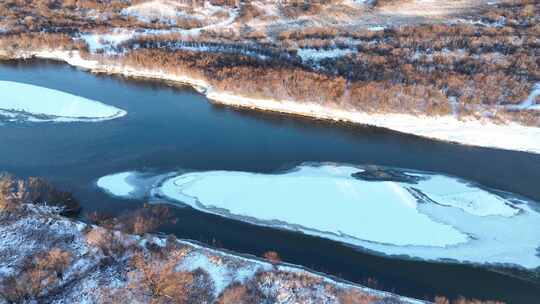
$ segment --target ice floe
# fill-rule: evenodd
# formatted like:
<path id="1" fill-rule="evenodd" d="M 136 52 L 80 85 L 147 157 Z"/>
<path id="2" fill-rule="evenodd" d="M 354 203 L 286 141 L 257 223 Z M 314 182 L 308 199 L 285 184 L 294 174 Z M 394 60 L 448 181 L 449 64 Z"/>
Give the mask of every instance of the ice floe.
<path id="1" fill-rule="evenodd" d="M 165 179 L 177 175 L 175 174 L 164 174 L 144 173 L 129 171 L 131 172 L 123 172 L 109 175 L 99 178 L 96 182 L 97 187 L 104 190 L 104 191 L 113 196 L 121 198 L 136 199 L 143 199 L 147 192 L 148 194 L 157 183 Z"/>
<path id="2" fill-rule="evenodd" d="M 229 171 L 190 172 L 167 178 L 155 184 L 152 194 L 183 205 L 188 205 L 198 210 L 255 224 L 296 231 L 337 241 L 373 252 L 417 259 L 498 265 L 512 265 L 532 269 L 540 267 L 538 252 L 540 245 L 540 216 L 537 203 L 511 194 L 488 189 L 474 183 L 445 175 L 407 170 L 332 164 L 304 164 L 290 171 L 273 174 L 265 174 Z M 103 186 L 107 192 L 116 192 L 109 186 Z"/>
<path id="3" fill-rule="evenodd" d="M 108 192 L 114 196 L 121 197 L 130 197 L 134 193 L 136 189 L 135 185 L 131 184 L 128 180 L 131 176 L 135 174 L 134 172 L 124 172 L 122 173 L 114 174 L 100 178 L 97 182 L 97 186 L 103 189 L 107 189 Z"/>
<path id="4" fill-rule="evenodd" d="M 100 121 L 114 119 L 126 115 L 126 111 L 95 101 L 56 90 L 38 86 L 9 81 L 0 81 L 0 117 L 10 121 L 17 121 L 22 120 L 36 122 L 50 121 L 59 122 L 92 121 Z"/>

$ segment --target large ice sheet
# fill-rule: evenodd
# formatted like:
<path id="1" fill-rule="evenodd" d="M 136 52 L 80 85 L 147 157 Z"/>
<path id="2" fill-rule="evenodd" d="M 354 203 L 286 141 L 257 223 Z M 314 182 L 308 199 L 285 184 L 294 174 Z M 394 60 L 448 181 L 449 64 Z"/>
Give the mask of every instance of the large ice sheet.
<path id="1" fill-rule="evenodd" d="M 33 85 L 9 81 L 0 81 L 0 117 L 3 116 L 12 120 L 18 119 L 34 121 L 55 121 L 59 122 L 74 121 L 97 121 L 108 120 L 121 117 L 127 114 L 125 111 L 102 103 L 56 90 Z"/>
<path id="2" fill-rule="evenodd" d="M 425 215 L 418 212 L 415 198 L 403 188 L 392 182 L 368 183 L 351 178 L 347 171 L 343 174 L 339 167 L 323 167 L 322 171 L 306 170 L 280 175 L 270 175 L 223 171 L 192 173 L 183 175 L 169 180 L 163 184 L 160 190 L 167 197 L 181 201 L 199 209 L 221 214 L 229 213 L 235 216 L 255 218 L 257 221 L 276 222 L 337 235 L 346 235 L 359 239 L 390 244 L 407 245 L 417 244 L 421 245 L 440 246 L 465 242 L 468 237 L 450 226 L 435 222 Z M 383 221 L 372 214 L 385 214 L 387 218 Z M 438 234 L 438 238 L 433 238 L 432 233 Z"/>
<path id="3" fill-rule="evenodd" d="M 429 260 L 462 262 L 466 263 L 519 266 L 530 269 L 540 267 L 539 249 L 540 245 L 540 216 L 537 203 L 511 194 L 485 188 L 477 184 L 445 175 L 407 170 L 364 166 L 325 164 L 305 164 L 286 172 L 268 174 L 228 171 L 191 172 L 177 175 L 168 175 L 160 182 L 154 183 L 151 195 L 158 195 L 181 205 L 188 205 L 198 210 L 255 224 L 296 231 L 330 239 L 381 254 Z M 115 192 L 106 185 L 101 187 L 110 192 Z"/>

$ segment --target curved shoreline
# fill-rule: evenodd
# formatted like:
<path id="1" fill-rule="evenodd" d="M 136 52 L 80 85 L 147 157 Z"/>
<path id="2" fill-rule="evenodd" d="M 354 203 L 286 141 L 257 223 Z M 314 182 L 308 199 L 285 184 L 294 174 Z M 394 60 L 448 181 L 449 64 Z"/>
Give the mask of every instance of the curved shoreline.
<path id="1" fill-rule="evenodd" d="M 94 73 L 100 73 L 137 78 L 144 78 L 176 82 L 192 86 L 195 90 L 204 95 L 210 102 L 233 107 L 255 110 L 268 111 L 323 120 L 378 127 L 435 140 L 471 146 L 533 153 L 540 154 L 540 128 L 523 126 L 516 123 L 503 125 L 475 120 L 463 121 L 451 116 L 434 117 L 403 114 L 371 114 L 363 112 L 335 109 L 314 103 L 303 103 L 290 100 L 260 99 L 242 96 L 227 92 L 216 91 L 207 81 L 183 75 L 174 75 L 155 70 L 146 70 L 116 65 L 105 64 L 95 60 L 83 59 L 78 51 L 46 50 L 19 53 L 14 56 L 3 56 L 9 59 L 26 59 L 33 58 L 54 60 L 64 62 L 72 66 L 84 69 Z"/>

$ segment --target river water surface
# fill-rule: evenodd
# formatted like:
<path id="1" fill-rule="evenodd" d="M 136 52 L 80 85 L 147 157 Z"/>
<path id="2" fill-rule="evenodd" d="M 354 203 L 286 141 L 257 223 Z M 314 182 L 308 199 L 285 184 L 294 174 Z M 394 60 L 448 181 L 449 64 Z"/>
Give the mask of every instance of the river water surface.
<path id="1" fill-rule="evenodd" d="M 74 192 L 81 202 L 85 211 L 97 210 L 114 213 L 141 206 L 143 202 L 113 198 L 98 190 L 95 183 L 98 178 L 113 173 L 130 170 L 168 172 L 179 169 L 271 172 L 306 162 L 330 161 L 357 164 L 371 164 L 439 172 L 475 181 L 486 186 L 516 193 L 540 202 L 540 155 L 471 147 L 433 141 L 376 128 L 354 126 L 272 114 L 226 108 L 208 103 L 205 97 L 188 88 L 175 88 L 158 82 L 129 80 L 116 77 L 93 75 L 62 64 L 44 61 L 27 61 L 0 65 L 0 80 L 17 81 L 59 90 L 102 102 L 128 111 L 127 117 L 99 123 L 11 123 L 0 126 L 0 169 L 21 176 L 43 176 L 64 189 Z M 390 259 L 367 254 L 331 241 L 290 232 L 255 226 L 199 212 L 189 208 L 177 208 L 178 222 L 163 228 L 163 233 L 175 233 L 178 237 L 193 239 L 238 252 L 257 255 L 269 250 L 277 250 L 285 261 L 304 266 L 349 280 L 418 298 L 431 298 L 435 295 L 458 296 L 504 300 L 510 303 L 540 303 L 540 279 L 527 281 L 477 267 Z"/>

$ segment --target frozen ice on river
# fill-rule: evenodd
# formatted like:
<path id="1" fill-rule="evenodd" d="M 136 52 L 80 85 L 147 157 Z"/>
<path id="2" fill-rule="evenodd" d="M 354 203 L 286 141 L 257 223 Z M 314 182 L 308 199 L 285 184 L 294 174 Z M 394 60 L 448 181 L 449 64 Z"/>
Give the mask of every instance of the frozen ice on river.
<path id="1" fill-rule="evenodd" d="M 124 172 L 122 173 L 105 176 L 101 178 L 97 181 L 97 186 L 102 189 L 104 189 L 109 193 L 114 196 L 127 198 L 134 194 L 136 187 L 131 182 L 130 184 L 129 178 L 135 174 L 134 172 Z"/>
<path id="2" fill-rule="evenodd" d="M 114 119 L 126 115 L 126 111 L 95 101 L 56 90 L 38 86 L 10 81 L 0 81 L 0 117 L 9 120 L 46 121 L 62 122 L 85 121 L 100 121 Z"/>
<path id="3" fill-rule="evenodd" d="M 202 211 L 259 225 L 297 231 L 338 241 L 382 254 L 406 256 L 413 258 L 431 260 L 451 260 L 471 263 L 517 265 L 530 269 L 540 266 L 538 251 L 540 244 L 540 214 L 535 207 L 537 203 L 506 193 L 487 189 L 479 185 L 446 175 L 398 169 L 331 164 L 304 164 L 290 171 L 273 174 L 266 174 L 230 171 L 189 172 L 168 178 L 156 185 L 153 192 L 174 202 L 187 205 Z"/>

